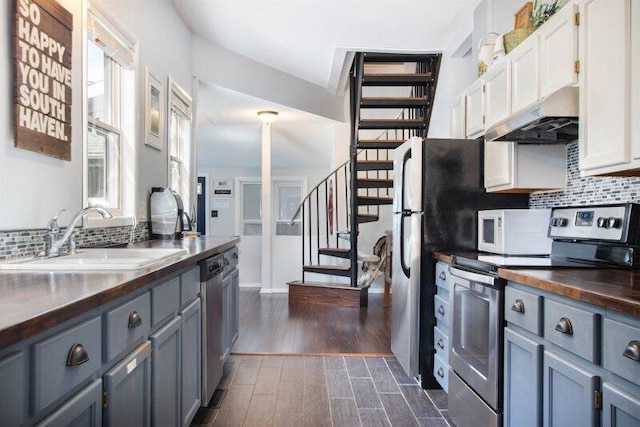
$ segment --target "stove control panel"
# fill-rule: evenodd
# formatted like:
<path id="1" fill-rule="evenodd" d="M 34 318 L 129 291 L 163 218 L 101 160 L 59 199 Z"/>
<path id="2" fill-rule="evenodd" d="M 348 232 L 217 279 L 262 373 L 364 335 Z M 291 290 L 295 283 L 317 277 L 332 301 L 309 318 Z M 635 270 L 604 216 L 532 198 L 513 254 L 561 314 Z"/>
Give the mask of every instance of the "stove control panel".
<path id="1" fill-rule="evenodd" d="M 586 240 L 620 242 L 624 243 L 637 244 L 637 242 L 629 242 L 629 228 L 633 220 L 637 223 L 640 205 L 628 203 L 616 205 L 557 208 L 552 208 L 549 230 L 549 236 L 555 239 L 565 239 Z M 631 238 L 637 240 L 637 236 Z"/>

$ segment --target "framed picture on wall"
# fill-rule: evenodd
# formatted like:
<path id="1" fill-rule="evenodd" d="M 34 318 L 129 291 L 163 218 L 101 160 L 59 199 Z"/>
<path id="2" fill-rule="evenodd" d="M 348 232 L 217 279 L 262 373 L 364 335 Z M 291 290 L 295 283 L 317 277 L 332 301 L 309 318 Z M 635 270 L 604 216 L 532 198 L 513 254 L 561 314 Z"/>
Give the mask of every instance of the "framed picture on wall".
<path id="1" fill-rule="evenodd" d="M 145 144 L 162 151 L 162 136 L 164 117 L 164 103 L 165 97 L 163 84 L 149 72 L 145 66 Z"/>

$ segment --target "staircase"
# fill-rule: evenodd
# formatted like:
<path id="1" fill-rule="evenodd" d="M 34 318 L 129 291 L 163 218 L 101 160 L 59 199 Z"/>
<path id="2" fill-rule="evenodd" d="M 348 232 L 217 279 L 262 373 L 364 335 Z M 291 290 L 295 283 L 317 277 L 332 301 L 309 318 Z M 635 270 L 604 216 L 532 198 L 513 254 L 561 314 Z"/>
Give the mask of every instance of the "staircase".
<path id="1" fill-rule="evenodd" d="M 360 265 L 375 264 L 376 257 L 362 255 L 369 248 L 358 248 L 360 225 L 378 221 L 384 206 L 393 203 L 393 150 L 412 136 L 426 137 L 436 88 L 441 54 L 423 54 L 415 55 L 401 54 L 357 53 L 351 70 L 350 84 L 352 129 L 349 161 L 341 165 L 308 193 L 291 223 L 299 222 L 302 232 L 302 251 L 303 263 L 302 280 L 289 283 L 289 301 L 362 307 L 367 305 L 369 281 L 359 277 Z M 344 278 L 322 281 L 305 280 L 310 273 Z M 374 238 L 385 234 L 382 228 Z"/>

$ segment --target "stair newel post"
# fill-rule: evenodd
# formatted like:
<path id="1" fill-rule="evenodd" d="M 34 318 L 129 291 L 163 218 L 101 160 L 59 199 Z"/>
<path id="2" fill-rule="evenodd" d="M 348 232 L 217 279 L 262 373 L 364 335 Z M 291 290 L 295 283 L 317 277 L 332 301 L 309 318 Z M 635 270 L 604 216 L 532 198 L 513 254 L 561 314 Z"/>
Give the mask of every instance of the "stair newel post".
<path id="1" fill-rule="evenodd" d="M 306 231 L 305 214 L 305 206 L 304 201 L 301 208 L 301 227 L 302 255 L 301 260 L 302 258 L 302 265 L 306 264 L 305 263 L 305 235 Z M 304 284 L 305 278 L 305 272 L 303 267 L 302 269 L 302 281 Z"/>
<path id="2" fill-rule="evenodd" d="M 350 283 L 352 287 L 357 287 L 358 263 L 358 224 L 357 217 L 358 213 L 357 190 L 357 167 L 356 169 L 358 150 L 357 151 L 359 131 L 358 133 L 360 121 L 360 101 L 362 98 L 362 82 L 364 71 L 364 53 L 358 53 L 355 58 L 354 69 L 351 79 L 351 103 L 352 125 L 352 134 L 350 151 L 351 167 L 351 178 L 350 182 L 351 196 L 352 203 L 350 209 L 351 218 L 350 237 Z"/>

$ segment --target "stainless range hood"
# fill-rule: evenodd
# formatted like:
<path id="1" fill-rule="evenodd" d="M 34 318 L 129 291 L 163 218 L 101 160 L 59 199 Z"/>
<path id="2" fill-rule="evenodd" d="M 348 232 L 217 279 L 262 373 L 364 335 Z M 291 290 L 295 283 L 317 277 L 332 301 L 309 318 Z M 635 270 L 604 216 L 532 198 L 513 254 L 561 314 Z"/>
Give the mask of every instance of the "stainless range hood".
<path id="1" fill-rule="evenodd" d="M 578 137 L 579 93 L 577 87 L 566 87 L 548 96 L 522 111 L 512 115 L 490 127 L 485 133 L 485 141 L 512 141 L 522 143 L 539 143 L 552 142 L 559 143 L 573 141 Z"/>

